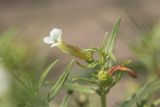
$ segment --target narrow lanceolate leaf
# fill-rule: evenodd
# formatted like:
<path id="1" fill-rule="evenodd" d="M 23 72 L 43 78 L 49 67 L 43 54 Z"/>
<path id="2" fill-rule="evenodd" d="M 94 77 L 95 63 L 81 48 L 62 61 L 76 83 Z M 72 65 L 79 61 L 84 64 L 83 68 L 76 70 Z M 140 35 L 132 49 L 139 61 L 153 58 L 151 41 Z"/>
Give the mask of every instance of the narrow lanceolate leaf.
<path id="1" fill-rule="evenodd" d="M 102 47 L 104 50 L 106 48 L 108 37 L 108 32 L 106 32 L 103 42 Z"/>
<path id="2" fill-rule="evenodd" d="M 65 97 L 64 98 L 60 106 L 61 107 L 70 107 L 68 106 L 71 99 L 71 98 L 73 91 L 69 91 Z"/>
<path id="3" fill-rule="evenodd" d="M 48 67 L 46 69 L 42 74 L 39 80 L 38 81 L 38 90 L 44 82 L 46 77 L 51 70 L 54 65 L 59 61 L 57 60 L 55 61 Z"/>
<path id="4" fill-rule="evenodd" d="M 110 37 L 108 37 L 108 39 L 106 47 L 106 52 L 112 52 L 114 47 L 117 35 L 119 30 L 121 18 L 118 18 L 118 19 L 115 25 L 114 26 L 114 27 L 111 33 Z"/>
<path id="5" fill-rule="evenodd" d="M 66 67 L 65 71 L 59 78 L 55 84 L 51 89 L 48 94 L 48 102 L 50 102 L 53 98 L 54 100 L 54 98 L 58 93 L 59 91 L 62 87 L 68 76 L 74 61 L 73 59 L 67 67 Z"/>
<path id="6" fill-rule="evenodd" d="M 93 84 L 98 84 L 100 82 L 93 78 L 83 78 L 79 77 L 75 77 L 71 80 L 74 81 L 78 80 L 82 81 L 89 82 Z"/>
<path id="7" fill-rule="evenodd" d="M 148 83 L 137 92 L 130 97 L 124 102 L 122 104 L 120 107 L 132 107 L 137 103 L 145 98 L 149 97 L 149 95 L 159 90 L 160 90 L 160 79 L 157 79 L 153 81 L 149 83 Z"/>
<path id="8" fill-rule="evenodd" d="M 70 90 L 72 90 L 84 93 L 89 93 L 90 94 L 95 92 L 91 87 L 85 86 L 79 84 L 71 83 L 65 83 L 64 87 L 65 85 L 65 89 L 66 88 Z"/>

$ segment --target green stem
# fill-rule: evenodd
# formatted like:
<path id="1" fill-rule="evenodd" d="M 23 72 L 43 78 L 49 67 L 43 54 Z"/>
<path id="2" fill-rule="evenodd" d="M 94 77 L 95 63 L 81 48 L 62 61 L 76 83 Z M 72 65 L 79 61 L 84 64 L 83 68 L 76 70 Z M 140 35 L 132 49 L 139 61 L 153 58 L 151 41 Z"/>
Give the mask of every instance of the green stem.
<path id="1" fill-rule="evenodd" d="M 101 107 L 107 107 L 106 100 L 106 96 L 104 95 L 99 96 L 101 97 Z"/>

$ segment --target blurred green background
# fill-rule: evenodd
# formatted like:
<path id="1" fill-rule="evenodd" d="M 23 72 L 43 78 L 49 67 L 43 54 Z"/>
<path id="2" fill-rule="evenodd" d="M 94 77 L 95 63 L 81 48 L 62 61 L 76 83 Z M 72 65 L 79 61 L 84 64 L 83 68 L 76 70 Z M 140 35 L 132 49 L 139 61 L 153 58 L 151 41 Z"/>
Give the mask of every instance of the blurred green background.
<path id="1" fill-rule="evenodd" d="M 25 82 L 34 79 L 33 75 L 37 75 L 43 71 L 50 63 L 56 59 L 60 60 L 58 64 L 54 68 L 55 72 L 48 76 L 48 79 L 52 80 L 57 79 L 58 75 L 63 72 L 65 65 L 73 58 L 62 53 L 56 48 L 51 48 L 47 45 L 43 43 L 43 37 L 48 36 L 51 29 L 55 27 L 62 29 L 64 41 L 78 46 L 82 48 L 97 47 L 101 44 L 103 38 L 106 32 L 110 32 L 114 23 L 118 16 L 122 16 L 122 21 L 115 49 L 115 55 L 119 63 L 126 59 L 130 59 L 134 61 L 130 65 L 139 75 L 137 79 L 132 79 L 125 75 L 123 79 L 112 89 L 107 98 L 109 107 L 116 107 L 118 103 L 133 93 L 148 80 L 156 75 L 160 75 L 160 11 L 159 13 L 160 5 L 160 0 L 87 0 L 83 1 L 77 0 L 0 0 L 0 71 L 0 107 L 13 107 L 13 104 L 17 105 L 13 100 L 18 100 L 22 99 L 15 96 L 11 90 L 17 91 L 21 93 L 17 88 L 12 78 L 11 74 L 18 74 L 19 78 L 26 78 Z M 87 75 L 87 72 L 77 66 L 74 66 L 71 75 Z M 58 107 L 59 102 L 62 100 L 64 94 L 62 91 L 50 106 L 53 107 Z M 91 105 L 91 107 L 99 103 L 96 97 L 92 99 L 96 104 Z M 26 73 L 27 77 L 22 77 L 22 70 Z M 43 91 L 47 90 L 47 85 Z M 16 107 L 22 107 L 21 105 Z"/>

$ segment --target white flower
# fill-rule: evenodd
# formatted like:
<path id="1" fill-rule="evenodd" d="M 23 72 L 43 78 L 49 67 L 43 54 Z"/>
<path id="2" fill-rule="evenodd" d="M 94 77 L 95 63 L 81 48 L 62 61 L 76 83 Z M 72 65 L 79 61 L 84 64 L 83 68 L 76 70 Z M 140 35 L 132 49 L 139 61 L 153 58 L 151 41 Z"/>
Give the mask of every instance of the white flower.
<path id="1" fill-rule="evenodd" d="M 57 46 L 60 42 L 61 44 L 62 38 L 62 30 L 61 29 L 53 28 L 52 31 L 51 31 L 49 36 L 44 38 L 44 40 L 43 38 L 44 43 L 50 44 L 51 46 L 51 48 Z"/>

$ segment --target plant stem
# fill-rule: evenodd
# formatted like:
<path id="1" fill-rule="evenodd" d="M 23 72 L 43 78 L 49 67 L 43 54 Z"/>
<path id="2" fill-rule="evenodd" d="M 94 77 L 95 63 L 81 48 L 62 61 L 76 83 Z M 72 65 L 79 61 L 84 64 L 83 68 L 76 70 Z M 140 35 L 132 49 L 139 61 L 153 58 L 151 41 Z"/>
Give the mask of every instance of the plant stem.
<path id="1" fill-rule="evenodd" d="M 100 96 L 101 98 L 101 107 L 107 107 L 106 100 L 106 98 L 105 94 Z"/>

